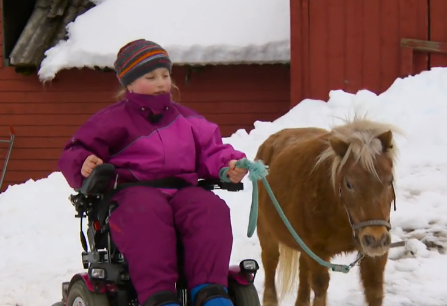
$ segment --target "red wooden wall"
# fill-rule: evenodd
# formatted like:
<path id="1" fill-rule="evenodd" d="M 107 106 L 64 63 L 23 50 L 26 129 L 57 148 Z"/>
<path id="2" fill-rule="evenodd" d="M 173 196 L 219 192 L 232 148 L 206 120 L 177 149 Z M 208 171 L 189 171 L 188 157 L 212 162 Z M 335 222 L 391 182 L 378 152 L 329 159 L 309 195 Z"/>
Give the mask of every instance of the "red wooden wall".
<path id="1" fill-rule="evenodd" d="M 305 98 L 321 99 L 326 101 L 330 90 L 340 89 L 354 93 L 362 88 L 378 93 L 385 91 L 400 74 L 401 59 L 400 40 L 404 38 L 427 40 L 447 41 L 447 29 L 446 24 L 447 4 L 445 0 L 297 0 L 291 2 L 291 68 L 291 104 L 295 105 Z M 447 66 L 446 56 L 417 52 L 413 56 L 413 74 L 435 66 Z"/>
<path id="2" fill-rule="evenodd" d="M 431 41 L 443 42 L 447 43 L 447 0 L 430 0 L 429 3 L 430 25 L 429 37 Z M 447 67 L 447 54 L 437 54 L 431 53 L 429 56 L 430 67 Z"/>

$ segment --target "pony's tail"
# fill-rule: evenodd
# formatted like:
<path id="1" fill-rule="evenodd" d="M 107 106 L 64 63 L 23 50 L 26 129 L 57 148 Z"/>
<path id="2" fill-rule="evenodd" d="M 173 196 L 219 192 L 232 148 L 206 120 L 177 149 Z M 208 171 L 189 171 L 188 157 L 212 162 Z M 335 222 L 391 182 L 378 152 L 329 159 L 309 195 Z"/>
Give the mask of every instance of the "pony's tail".
<path id="1" fill-rule="evenodd" d="M 287 294 L 294 292 L 298 288 L 299 272 L 299 263 L 300 253 L 298 250 L 290 248 L 282 244 L 279 244 L 279 249 L 280 255 L 278 267 L 277 272 L 277 282 L 279 290 L 279 300 L 283 300 Z"/>

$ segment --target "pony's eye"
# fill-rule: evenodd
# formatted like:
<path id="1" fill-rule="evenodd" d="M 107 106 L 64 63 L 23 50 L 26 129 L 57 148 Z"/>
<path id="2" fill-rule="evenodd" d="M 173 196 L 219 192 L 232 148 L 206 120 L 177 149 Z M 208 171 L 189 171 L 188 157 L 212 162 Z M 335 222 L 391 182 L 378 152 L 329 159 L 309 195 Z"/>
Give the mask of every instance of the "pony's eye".
<path id="1" fill-rule="evenodd" d="M 348 181 L 350 180 L 345 179 L 345 182 L 346 188 L 351 190 L 353 188 L 350 182 Z"/>

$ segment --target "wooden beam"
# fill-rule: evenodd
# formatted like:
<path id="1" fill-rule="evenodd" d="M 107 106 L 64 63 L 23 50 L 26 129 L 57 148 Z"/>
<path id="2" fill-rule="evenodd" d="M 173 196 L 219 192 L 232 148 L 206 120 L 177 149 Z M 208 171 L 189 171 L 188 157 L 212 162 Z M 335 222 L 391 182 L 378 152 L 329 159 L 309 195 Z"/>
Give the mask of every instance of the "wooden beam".
<path id="1" fill-rule="evenodd" d="M 447 42 L 443 42 L 431 41 L 414 39 L 402 38 L 401 41 L 401 47 L 404 48 L 410 48 L 418 52 L 423 52 L 434 53 L 447 54 Z"/>

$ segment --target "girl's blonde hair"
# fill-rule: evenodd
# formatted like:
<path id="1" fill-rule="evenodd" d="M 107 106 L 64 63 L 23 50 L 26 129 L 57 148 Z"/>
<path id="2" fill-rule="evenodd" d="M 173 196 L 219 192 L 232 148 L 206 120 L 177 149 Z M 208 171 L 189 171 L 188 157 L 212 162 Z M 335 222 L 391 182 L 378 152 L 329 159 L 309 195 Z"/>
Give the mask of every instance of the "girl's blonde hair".
<path id="1" fill-rule="evenodd" d="M 171 100 L 177 102 L 181 101 L 180 100 L 180 91 L 172 78 L 171 81 Z M 124 99 L 127 92 L 127 88 L 121 86 L 120 88 L 115 95 L 115 97 L 118 101 Z"/>

